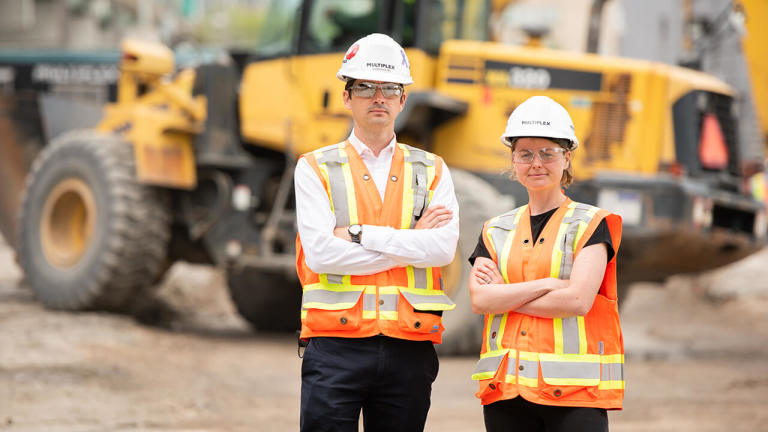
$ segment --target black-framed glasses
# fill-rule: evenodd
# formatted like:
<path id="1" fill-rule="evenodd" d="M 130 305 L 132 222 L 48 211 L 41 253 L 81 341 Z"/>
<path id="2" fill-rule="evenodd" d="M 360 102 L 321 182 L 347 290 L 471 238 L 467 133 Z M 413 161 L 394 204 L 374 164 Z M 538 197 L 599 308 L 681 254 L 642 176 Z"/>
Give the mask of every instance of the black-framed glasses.
<path id="1" fill-rule="evenodd" d="M 400 97 L 403 93 L 403 86 L 398 84 L 389 83 L 385 83 L 357 82 L 351 88 L 351 93 L 355 96 L 365 98 L 371 98 L 375 96 L 377 90 L 380 89 L 384 98 L 391 98 Z"/>
<path id="2" fill-rule="evenodd" d="M 545 147 L 547 148 L 542 148 L 535 152 L 530 150 L 524 149 L 515 150 L 513 153 L 513 160 L 518 163 L 529 164 L 533 163 L 536 154 L 538 154 L 541 163 L 549 163 L 558 160 L 567 150 L 561 147 Z"/>

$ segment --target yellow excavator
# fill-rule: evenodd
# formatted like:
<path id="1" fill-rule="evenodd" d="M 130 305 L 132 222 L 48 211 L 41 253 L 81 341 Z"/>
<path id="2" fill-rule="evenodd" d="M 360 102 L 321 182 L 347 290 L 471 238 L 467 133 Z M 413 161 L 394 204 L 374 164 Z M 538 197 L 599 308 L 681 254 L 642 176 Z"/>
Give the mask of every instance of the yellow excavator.
<path id="1" fill-rule="evenodd" d="M 228 62 L 203 64 L 176 72 L 172 51 L 158 44 L 123 42 L 116 96 L 95 128 L 63 133 L 42 148 L 28 172 L 20 204 L 6 203 L 0 214 L 18 210 L 19 217 L 2 232 L 13 241 L 27 282 L 41 301 L 52 308 L 124 310 L 147 292 L 169 264 L 180 259 L 225 267 L 231 296 L 240 313 L 258 329 L 295 329 L 298 321 L 300 291 L 295 278 L 295 227 L 291 180 L 297 155 L 344 139 L 351 130 L 350 116 L 341 102 L 342 84 L 334 77 L 344 51 L 355 40 L 374 31 L 391 35 L 406 48 L 415 82 L 396 125 L 398 140 L 442 155 L 451 169 L 461 210 L 461 238 L 455 262 L 445 268 L 443 285 L 460 307 L 446 316 L 445 352 L 475 352 L 483 321 L 470 310 L 466 285 L 469 267 L 465 260 L 473 248 L 483 221 L 527 200 L 523 190 L 507 179 L 511 159 L 498 140 L 510 112 L 531 95 L 546 94 L 565 106 L 572 115 L 582 145 L 574 159 L 577 182 L 565 192 L 573 198 L 619 212 L 625 221 L 619 272 L 622 288 L 637 280 L 662 280 L 671 274 L 706 270 L 732 262 L 758 250 L 765 241 L 765 210 L 743 193 L 731 87 L 707 74 L 664 64 L 501 44 L 490 40 L 489 15 L 505 3 L 480 0 L 375 0 L 358 2 L 278 0 L 272 4 L 259 47 L 247 52 L 232 52 Z"/>

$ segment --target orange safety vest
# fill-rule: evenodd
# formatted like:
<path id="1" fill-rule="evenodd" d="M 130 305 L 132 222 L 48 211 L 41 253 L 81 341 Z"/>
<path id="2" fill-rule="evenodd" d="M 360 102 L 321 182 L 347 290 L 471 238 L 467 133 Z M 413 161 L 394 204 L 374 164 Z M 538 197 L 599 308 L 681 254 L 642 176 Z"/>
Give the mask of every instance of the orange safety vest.
<path id="1" fill-rule="evenodd" d="M 479 381 L 479 390 L 476 395 L 484 405 L 518 396 L 535 403 L 547 405 L 621 409 L 624 390 L 623 366 L 624 352 L 617 305 L 616 274 L 616 255 L 608 262 L 598 294 L 591 309 L 586 315 L 552 319 L 511 312 L 500 314 L 486 314 L 481 355 L 471 378 Z M 529 208 L 525 205 L 485 222 L 482 239 L 507 284 L 550 277 L 568 279 L 575 259 L 602 219 L 607 221 L 614 249 L 618 251 L 621 235 L 621 218 L 604 210 L 568 199 L 551 217 L 536 242 L 532 243 Z"/>
<path id="2" fill-rule="evenodd" d="M 302 327 L 301 337 L 327 336 L 359 338 L 382 334 L 393 337 L 418 341 L 427 340 L 440 344 L 443 329 L 441 318 L 442 311 L 454 309 L 456 305 L 443 293 L 440 267 L 416 268 L 412 266 L 396 267 L 373 275 L 347 275 L 317 274 L 307 266 L 300 238 L 297 234 L 297 270 L 303 289 L 301 316 Z M 439 157 L 425 151 L 398 143 L 395 148 L 383 203 L 370 173 L 353 146 L 345 141 L 303 155 L 319 177 L 328 195 L 331 208 L 336 218 L 336 227 L 361 224 L 393 227 L 399 229 L 411 229 L 428 205 L 441 176 L 442 163 Z"/>

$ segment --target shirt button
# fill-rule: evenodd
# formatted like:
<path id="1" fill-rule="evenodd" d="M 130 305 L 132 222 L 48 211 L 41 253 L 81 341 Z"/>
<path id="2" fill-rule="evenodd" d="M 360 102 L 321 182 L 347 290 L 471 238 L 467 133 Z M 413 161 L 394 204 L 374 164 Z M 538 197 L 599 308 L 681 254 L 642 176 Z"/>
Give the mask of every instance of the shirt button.
<path id="1" fill-rule="evenodd" d="M 494 339 L 496 338 L 496 332 L 492 332 L 491 338 Z"/>
<path id="2" fill-rule="evenodd" d="M 489 388 L 491 388 L 493 390 L 497 389 L 496 388 L 496 386 L 495 385 L 491 383 L 490 385 L 489 383 Z"/>
<path id="3" fill-rule="evenodd" d="M 562 393 L 560 389 L 555 389 L 553 393 L 555 397 L 560 397 Z"/>
<path id="4" fill-rule="evenodd" d="M 523 330 L 519 333 L 523 336 L 524 336 L 528 333 L 524 330 Z"/>
<path id="5" fill-rule="evenodd" d="M 384 300 L 382 299 L 380 299 L 378 303 L 379 305 L 383 305 L 384 304 Z"/>
<path id="6" fill-rule="evenodd" d="M 524 369 L 524 365 L 519 365 L 518 369 L 521 371 L 525 370 Z"/>
<path id="7" fill-rule="evenodd" d="M 346 317 L 341 317 L 340 319 L 340 323 L 343 325 L 347 324 L 347 320 L 348 321 Z"/>
<path id="8" fill-rule="evenodd" d="M 367 180 L 366 181 L 370 179 L 370 176 L 367 174 L 365 174 L 362 176 L 363 180 Z"/>
<path id="9" fill-rule="evenodd" d="M 420 329 L 421 325 L 420 321 L 416 321 L 414 324 L 414 328 L 418 329 L 419 327 Z"/>
<path id="10" fill-rule="evenodd" d="M 391 180 L 394 182 L 396 182 L 398 178 L 396 177 L 398 176 L 393 176 L 395 175 L 391 176 Z"/>

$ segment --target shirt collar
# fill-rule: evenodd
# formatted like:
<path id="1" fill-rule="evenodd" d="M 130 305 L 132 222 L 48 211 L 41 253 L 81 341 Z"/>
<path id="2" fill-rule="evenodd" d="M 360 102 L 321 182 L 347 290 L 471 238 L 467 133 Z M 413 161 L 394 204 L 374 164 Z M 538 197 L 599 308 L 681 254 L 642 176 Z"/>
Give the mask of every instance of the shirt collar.
<path id="1" fill-rule="evenodd" d="M 366 145 L 355 135 L 355 132 L 353 128 L 348 140 L 352 145 L 360 156 L 363 156 L 366 152 L 372 156 L 373 156 L 372 150 Z M 393 154 L 395 145 L 397 141 L 395 134 L 392 139 L 386 147 L 380 152 L 378 157 L 389 154 Z"/>

